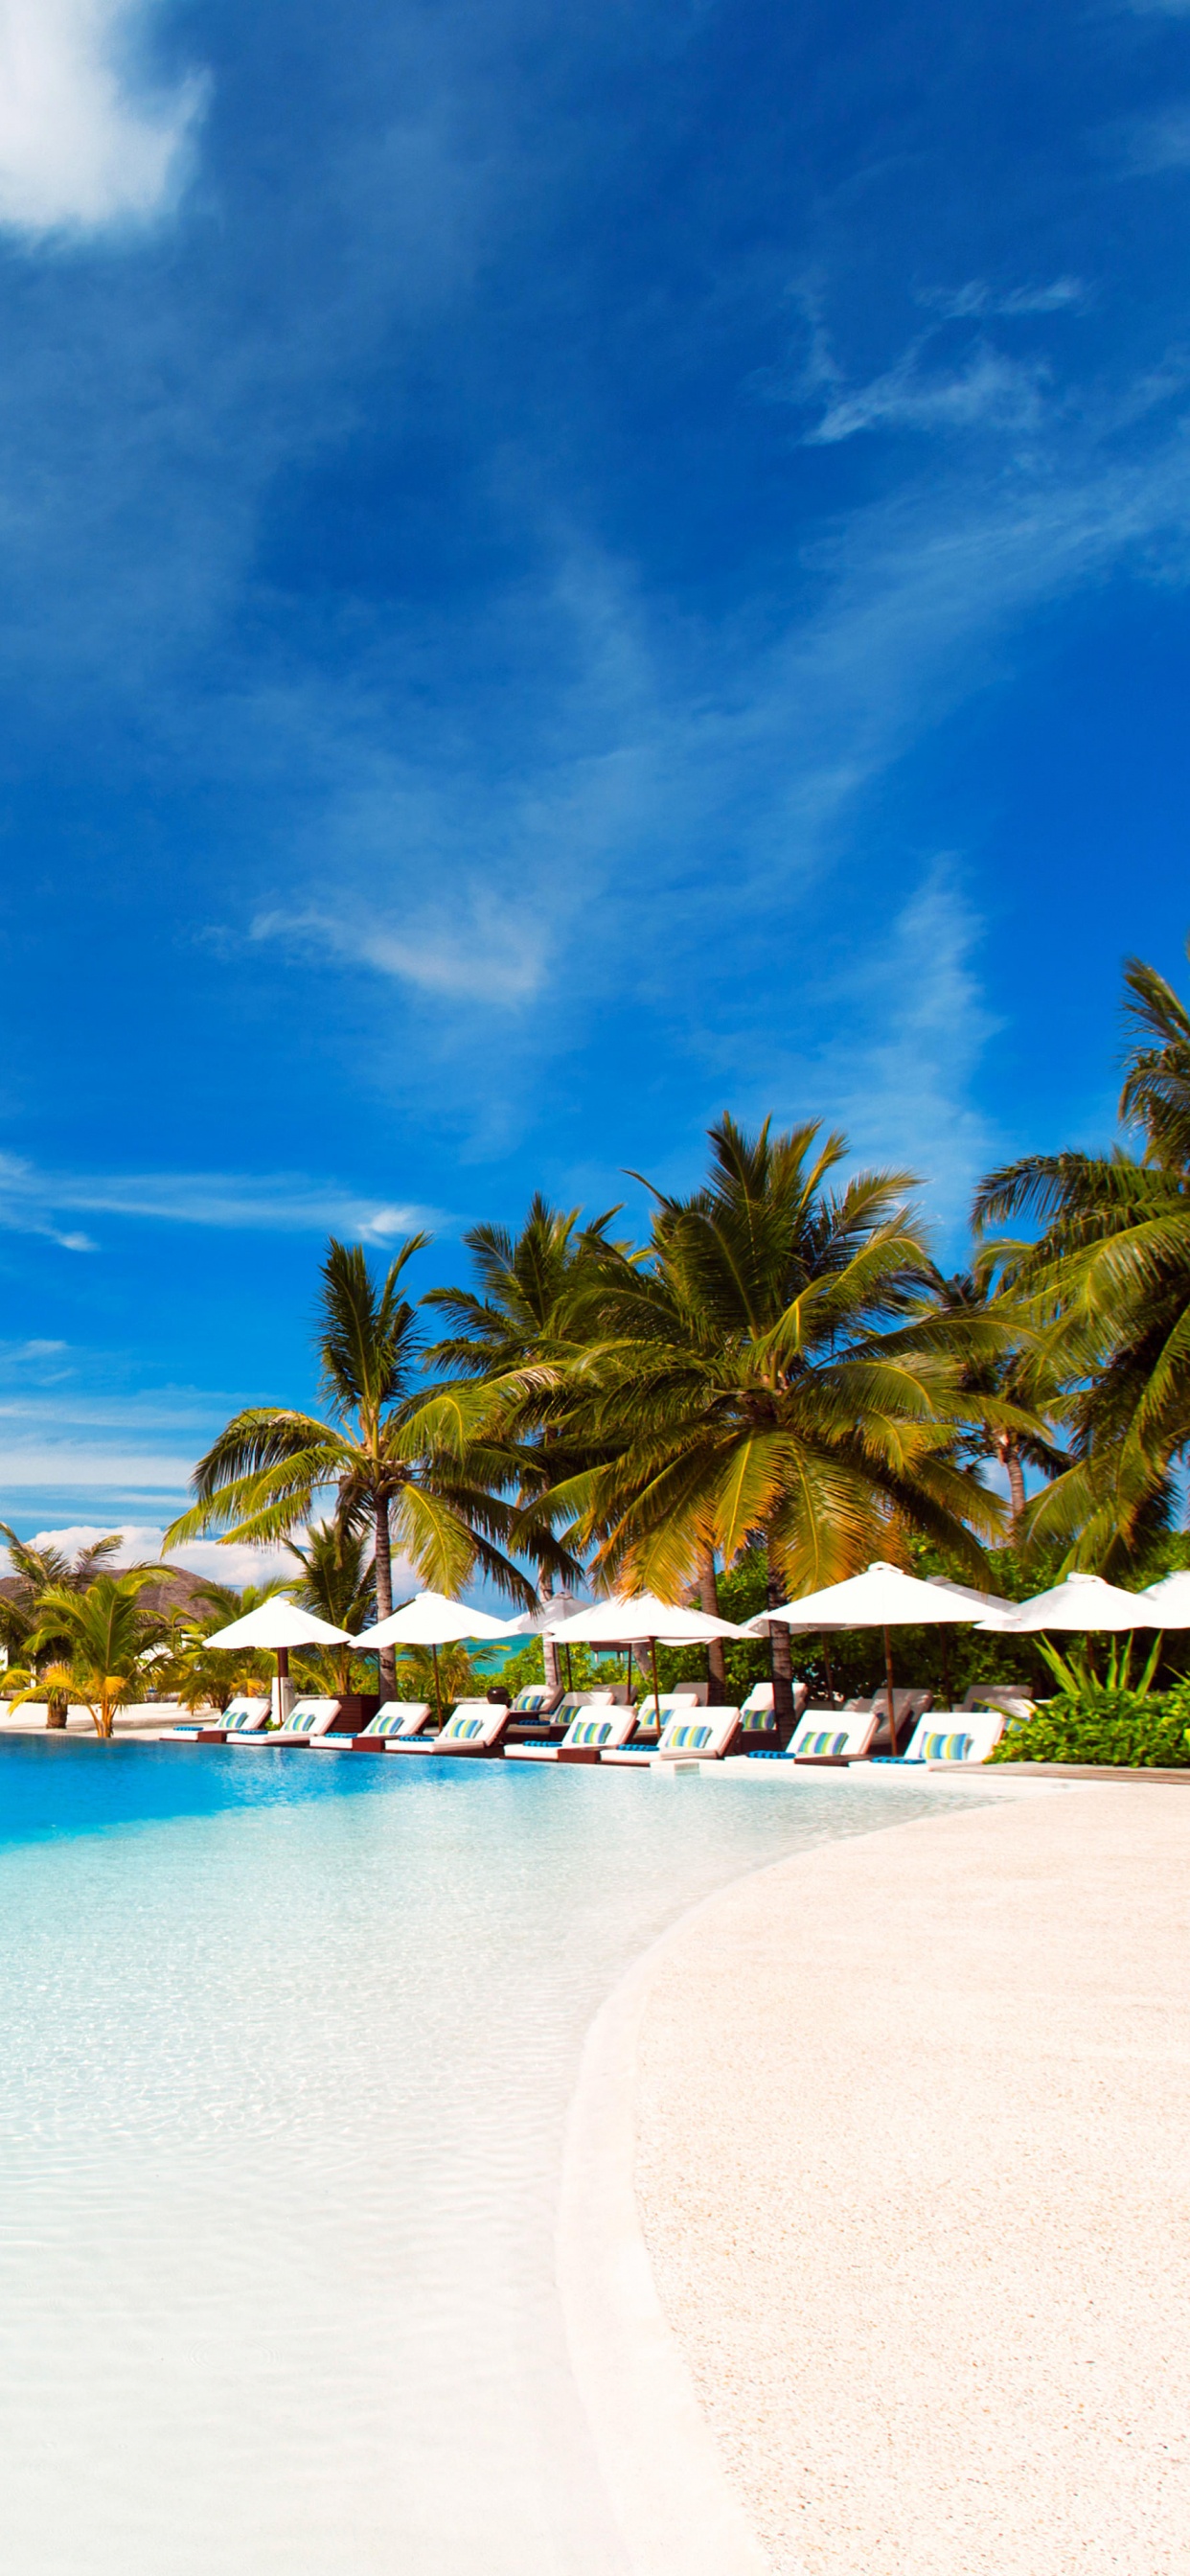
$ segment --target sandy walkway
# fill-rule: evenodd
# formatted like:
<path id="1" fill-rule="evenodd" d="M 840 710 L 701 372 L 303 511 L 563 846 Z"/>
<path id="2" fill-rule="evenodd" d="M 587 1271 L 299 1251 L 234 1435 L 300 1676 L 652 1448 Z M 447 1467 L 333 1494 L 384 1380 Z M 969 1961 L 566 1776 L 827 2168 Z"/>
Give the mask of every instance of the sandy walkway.
<path id="1" fill-rule="evenodd" d="M 644 2016 L 637 2188 L 655 2276 L 736 2486 L 781 2576 L 1107 2576 L 1185 2576 L 1190 2559 L 1190 1789 L 1113 1783 L 921 1822 L 807 1854 L 726 1893 L 665 1954 Z"/>

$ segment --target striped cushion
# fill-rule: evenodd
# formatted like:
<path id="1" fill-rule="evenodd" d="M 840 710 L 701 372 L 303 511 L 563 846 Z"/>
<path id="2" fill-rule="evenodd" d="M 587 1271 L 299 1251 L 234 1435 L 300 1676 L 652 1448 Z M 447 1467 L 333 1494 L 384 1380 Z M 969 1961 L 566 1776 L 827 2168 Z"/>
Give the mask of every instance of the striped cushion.
<path id="1" fill-rule="evenodd" d="M 708 1723 L 691 1722 L 672 1724 L 667 1731 L 667 1744 L 674 1749 L 698 1750 L 708 1742 L 712 1730 Z"/>
<path id="2" fill-rule="evenodd" d="M 249 1707 L 233 1705 L 224 1714 L 220 1722 L 228 1732 L 237 1731 L 256 1727 L 258 1721 L 255 1712 Z"/>
<path id="3" fill-rule="evenodd" d="M 926 1761 L 935 1760 L 963 1762 L 970 1755 L 973 1739 L 969 1733 L 926 1734 L 921 1747 L 921 1759 Z"/>
<path id="4" fill-rule="evenodd" d="M 845 1753 L 848 1745 L 848 1732 L 844 1730 L 839 1732 L 824 1731 L 808 1732 L 799 1737 L 794 1747 L 794 1756 L 835 1756 Z"/>
<path id="5" fill-rule="evenodd" d="M 551 1695 L 545 1686 L 525 1688 L 517 1695 L 513 1703 L 514 1712 L 520 1714 L 534 1714 L 541 1710 L 547 1700 Z"/>
<path id="6" fill-rule="evenodd" d="M 402 1710 L 379 1716 L 371 1722 L 366 1732 L 380 1736 L 399 1734 L 406 1722 L 406 1715 Z"/>
<path id="7" fill-rule="evenodd" d="M 613 1730 L 614 1721 L 609 1718 L 595 1719 L 576 1719 L 568 1732 L 568 1744 L 573 1745 L 600 1745 L 607 1742 Z"/>
<path id="8" fill-rule="evenodd" d="M 742 1723 L 744 1732 L 768 1732 L 775 1731 L 776 1723 L 775 1715 L 770 1708 L 745 1709 L 742 1713 Z"/>
<path id="9" fill-rule="evenodd" d="M 304 1734 L 312 1731 L 320 1713 L 320 1704 L 316 1702 L 300 1703 L 290 1713 L 285 1720 L 281 1731 L 293 1734 Z"/>
<path id="10" fill-rule="evenodd" d="M 455 1717 L 451 1718 L 443 1729 L 441 1741 L 457 1741 L 472 1740 L 485 1731 L 486 1721 L 479 1716 Z"/>

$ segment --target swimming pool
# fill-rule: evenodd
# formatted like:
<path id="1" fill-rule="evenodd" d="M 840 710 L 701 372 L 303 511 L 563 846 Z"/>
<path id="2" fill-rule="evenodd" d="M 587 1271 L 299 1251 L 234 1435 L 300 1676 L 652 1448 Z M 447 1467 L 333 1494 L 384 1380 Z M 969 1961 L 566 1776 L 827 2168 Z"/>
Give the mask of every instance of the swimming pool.
<path id="1" fill-rule="evenodd" d="M 7 2564 L 30 2576 L 484 2576 L 616 2576 L 622 2565 L 570 2378 L 553 2282 L 555 2193 L 565 2113 L 586 2025 L 620 1972 L 684 1907 L 741 1871 L 809 1843 L 931 1811 L 945 1790 L 803 1776 L 777 1785 L 552 1768 L 22 1740 L 0 1744 L 0 2429 Z"/>

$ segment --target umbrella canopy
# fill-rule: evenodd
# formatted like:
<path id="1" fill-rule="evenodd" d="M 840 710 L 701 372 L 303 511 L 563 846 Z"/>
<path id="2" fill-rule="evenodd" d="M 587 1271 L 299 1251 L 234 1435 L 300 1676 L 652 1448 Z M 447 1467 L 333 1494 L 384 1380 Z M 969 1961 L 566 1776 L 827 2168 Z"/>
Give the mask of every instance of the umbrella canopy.
<path id="1" fill-rule="evenodd" d="M 308 1645 L 341 1644 L 349 1641 L 349 1632 L 331 1625 L 282 1596 L 274 1596 L 249 1613 L 208 1637 L 204 1644 L 220 1648 L 254 1648 L 275 1652 Z"/>
<path id="2" fill-rule="evenodd" d="M 394 1644 L 437 1646 L 470 1638 L 505 1639 L 509 1633 L 507 1624 L 481 1611 L 463 1606 L 433 1591 L 426 1591 L 373 1627 L 360 1633 L 355 1642 L 362 1650 L 371 1651 Z"/>
<path id="3" fill-rule="evenodd" d="M 645 1594 L 626 1599 L 614 1598 L 584 1610 L 554 1628 L 557 1642 L 620 1645 L 660 1642 L 677 1646 L 720 1638 L 749 1638 L 752 1630 L 687 1607 L 661 1601 L 655 1596 Z"/>
<path id="4" fill-rule="evenodd" d="M 984 1627 L 1001 1627 L 1012 1618 L 1016 1605 L 997 1596 L 957 1582 L 940 1575 L 933 1575 L 925 1578 L 930 1584 L 974 1605 L 974 1610 L 980 1614 L 980 1625 Z"/>
<path id="5" fill-rule="evenodd" d="M 508 1637 L 550 1634 L 568 1619 L 591 1606 L 566 1593 L 557 1593 L 532 1610 L 527 1610 L 504 1625 L 503 1634 Z"/>
<path id="6" fill-rule="evenodd" d="M 1129 1594 L 1095 1575 L 1076 1571 L 1060 1584 L 1015 1607 L 1008 1617 L 980 1623 L 1010 1634 L 1055 1630 L 1069 1632 L 1120 1632 L 1139 1627 L 1156 1627 L 1164 1624 L 1151 1596 Z"/>
<path id="7" fill-rule="evenodd" d="M 988 1608 L 996 1598 L 943 1582 L 921 1580 L 879 1560 L 858 1575 L 761 1614 L 750 1625 L 750 1634 L 760 1634 L 768 1621 L 776 1620 L 803 1631 L 817 1631 L 825 1627 L 846 1628 L 973 1623 L 1000 1624 Z M 1010 1612 L 1012 1604 L 996 1604 L 997 1611 Z"/>
<path id="8" fill-rule="evenodd" d="M 1179 1628 L 1190 1627 L 1190 1572 L 1181 1570 L 1173 1572 L 1145 1589 L 1137 1598 L 1152 1602 L 1156 1615 L 1151 1624 L 1158 1627 Z"/>

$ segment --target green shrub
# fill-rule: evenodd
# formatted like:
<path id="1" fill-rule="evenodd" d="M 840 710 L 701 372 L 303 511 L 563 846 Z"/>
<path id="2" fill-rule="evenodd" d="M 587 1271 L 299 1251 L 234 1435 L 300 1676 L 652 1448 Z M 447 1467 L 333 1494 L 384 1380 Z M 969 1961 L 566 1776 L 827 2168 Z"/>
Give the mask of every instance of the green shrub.
<path id="1" fill-rule="evenodd" d="M 1122 1689 L 1058 1695 L 1027 1720 L 1010 1720 L 991 1761 L 1040 1761 L 1137 1768 L 1190 1767 L 1190 1686 L 1183 1684 L 1161 1694 Z"/>

